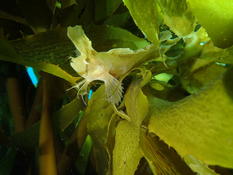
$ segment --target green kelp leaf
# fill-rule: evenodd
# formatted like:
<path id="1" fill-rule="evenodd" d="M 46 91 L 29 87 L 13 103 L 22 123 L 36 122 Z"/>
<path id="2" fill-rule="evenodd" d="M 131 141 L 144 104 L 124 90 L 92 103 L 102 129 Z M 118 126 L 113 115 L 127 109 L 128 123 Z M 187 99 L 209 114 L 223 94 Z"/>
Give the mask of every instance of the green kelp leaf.
<path id="1" fill-rule="evenodd" d="M 66 71 L 71 74 L 75 74 L 70 66 L 70 62 L 69 57 L 75 55 L 75 50 L 76 50 L 72 43 L 67 36 L 67 32 L 66 28 L 59 27 L 55 29 L 50 31 L 41 33 L 34 35 L 30 35 L 21 39 L 10 41 L 11 44 L 18 54 L 22 56 L 26 60 L 38 60 L 38 62 L 42 62 L 49 63 L 56 65 L 57 65 Z"/>
<path id="2" fill-rule="evenodd" d="M 65 105 L 58 111 L 54 114 L 56 120 L 58 120 L 58 125 L 61 130 L 64 131 L 73 121 L 75 119 L 78 117 L 80 117 L 79 113 L 83 107 L 83 103 L 80 98 L 77 97 L 74 99 L 69 103 Z"/>
<path id="3" fill-rule="evenodd" d="M 219 175 L 213 171 L 215 170 L 210 169 L 207 165 L 206 165 L 199 160 L 192 156 L 192 155 L 188 155 L 184 157 L 185 162 L 188 164 L 191 169 L 199 175 Z"/>
<path id="4" fill-rule="evenodd" d="M 183 36 L 187 35 L 193 31 L 194 31 L 194 19 L 191 12 L 190 12 L 186 3 L 186 0 L 159 0 L 158 2 L 160 7 L 164 22 L 164 24 L 165 24 L 170 27 L 173 32 L 175 32 L 175 34 L 179 36 Z"/>
<path id="5" fill-rule="evenodd" d="M 187 7 L 186 0 L 158 0 L 159 6 L 160 6 L 163 13 L 165 13 L 170 16 L 177 15 L 177 16 L 179 15 L 183 15 L 184 13 L 187 9 Z"/>
<path id="6" fill-rule="evenodd" d="M 192 95 L 181 100 L 173 103 L 164 102 L 164 106 L 156 98 L 150 99 L 151 109 L 151 118 L 149 124 L 149 131 L 155 133 L 170 146 L 171 146 L 183 157 L 187 155 L 192 155 L 206 164 L 211 165 L 217 165 L 230 168 L 233 168 L 233 130 L 232 126 L 233 120 L 232 115 L 233 111 L 232 86 L 232 70 L 230 69 L 224 74 L 219 75 L 219 78 L 211 83 L 196 95 Z M 162 105 L 158 106 L 152 104 L 156 102 Z"/>
<path id="7" fill-rule="evenodd" d="M 149 42 L 144 39 L 138 37 L 126 30 L 121 28 L 108 25 L 103 25 L 99 26 L 92 26 L 87 30 L 87 34 L 92 42 L 93 47 L 97 50 L 100 51 L 105 51 L 109 50 L 113 48 L 129 48 L 135 50 L 139 49 L 144 48 L 149 45 Z"/>
<path id="8" fill-rule="evenodd" d="M 130 18 L 130 14 L 127 10 L 126 12 L 118 13 L 114 14 L 110 17 L 105 20 L 104 23 L 104 24 L 109 25 L 121 27 L 127 26 L 125 25 L 129 22 Z"/>
<path id="9" fill-rule="evenodd" d="M 87 118 L 87 130 L 91 137 L 93 141 L 93 144 L 92 153 L 96 163 L 96 170 L 98 174 L 106 174 L 110 169 L 111 158 L 109 154 L 109 151 L 107 146 L 109 131 L 109 124 L 111 121 L 113 110 L 110 103 L 106 100 L 105 94 L 105 90 L 104 86 L 102 86 L 95 92 L 94 92 L 92 97 L 88 104 L 88 106 L 86 110 L 85 116 L 83 116 Z"/>
<path id="10" fill-rule="evenodd" d="M 95 0 L 95 20 L 98 22 L 103 20 L 112 15 L 117 8 L 121 5 L 122 1 L 120 0 Z"/>
<path id="11" fill-rule="evenodd" d="M 205 1 L 193 0 L 186 0 L 188 1 L 190 6 L 193 13 L 196 17 L 198 21 L 207 31 L 209 35 L 212 39 L 215 45 L 219 47 L 224 48 L 231 46 L 233 43 L 233 13 L 232 9 L 233 5 L 233 1 L 225 0 L 209 0 Z"/>
<path id="12" fill-rule="evenodd" d="M 140 137 L 140 127 L 143 120 L 147 113 L 148 109 L 148 104 L 147 97 L 145 96 L 140 88 L 140 81 L 134 81 L 130 86 L 126 94 L 125 98 L 125 102 L 127 113 L 131 120 L 132 121 L 125 121 L 127 120 L 120 121 L 116 129 L 115 146 L 113 152 L 113 175 L 133 175 L 136 170 L 140 160 L 143 156 L 139 146 Z"/>
<path id="13" fill-rule="evenodd" d="M 231 64 L 233 64 L 233 55 L 232 48 L 222 49 L 213 46 L 213 43 L 209 43 L 204 46 L 202 51 L 200 57 L 195 59 L 194 63 L 191 64 L 185 68 L 184 73 L 182 70 L 182 74 L 181 81 L 183 86 L 190 94 L 196 93 L 207 83 L 214 80 L 219 75 L 223 73 L 230 65 Z M 184 66 L 180 68 L 184 68 L 186 66 Z"/>
<path id="14" fill-rule="evenodd" d="M 149 164 L 151 169 L 154 173 L 154 174 L 165 175 L 194 175 L 194 174 L 191 169 L 187 166 L 180 156 L 177 154 L 175 150 L 170 148 L 162 141 L 158 137 L 153 134 L 149 133 L 146 133 L 146 131 L 144 131 L 140 139 L 140 145 L 142 149 L 144 155 L 146 159 Z"/>
<path id="15" fill-rule="evenodd" d="M 54 75 L 64 79 L 74 84 L 78 78 L 71 75 L 72 69 L 67 64 L 69 65 L 69 61 L 68 58 L 70 54 L 74 52 L 74 48 L 71 42 L 67 39 L 61 39 L 64 37 L 60 36 L 66 33 L 47 32 L 47 33 L 39 34 L 25 39 L 14 41 L 10 43 L 4 40 L 0 40 L 0 60 L 11 62 L 27 66 L 30 66 L 42 71 L 47 72 Z M 45 37 L 51 35 L 51 38 Z"/>
<path id="16" fill-rule="evenodd" d="M 143 81 L 139 82 L 136 81 L 132 83 L 132 84 L 127 91 L 126 95 L 125 96 L 125 104 L 127 113 L 132 121 L 136 126 L 140 126 L 144 118 L 148 111 L 148 104 L 147 97 L 145 96 L 140 88 L 141 84 L 140 83 L 142 82 L 143 84 Z M 150 76 L 149 74 L 148 76 Z"/>
<path id="17" fill-rule="evenodd" d="M 229 48 L 224 51 L 222 55 L 217 58 L 219 58 L 218 61 L 219 63 L 230 64 L 232 65 L 233 63 L 233 46 Z"/>
<path id="18" fill-rule="evenodd" d="M 151 0 L 147 1 L 139 0 L 123 0 L 128 9 L 136 24 L 143 32 L 148 39 L 154 43 L 158 43 L 158 39 L 159 27 L 160 25 L 165 24 L 170 27 L 171 30 L 175 32 L 179 36 L 183 36 L 187 35 L 193 31 L 194 31 L 194 24 L 195 20 L 193 16 L 186 3 L 186 0 L 157 0 L 159 1 Z"/>
<path id="19" fill-rule="evenodd" d="M 94 92 L 92 97 L 88 104 L 88 106 L 86 110 L 86 113 L 84 117 L 87 117 L 87 121 L 88 123 L 87 125 L 89 134 L 90 133 L 94 135 L 91 135 L 93 140 L 98 140 L 98 142 L 102 143 L 106 142 L 106 134 L 107 136 L 106 130 L 110 119 L 113 113 L 113 110 L 110 103 L 106 101 L 105 93 L 104 89 L 105 90 L 104 86 L 102 86 L 95 92 Z"/>
<path id="20" fill-rule="evenodd" d="M 211 82 L 217 78 L 226 71 L 227 66 L 221 66 L 215 63 L 213 59 L 203 58 L 197 58 L 191 67 L 187 67 L 190 68 L 185 72 L 182 73 L 183 77 L 182 75 L 180 78 L 183 88 L 191 94 L 197 93 L 207 84 Z"/>
<path id="21" fill-rule="evenodd" d="M 230 47 L 225 49 L 222 49 L 214 46 L 213 43 L 210 42 L 203 47 L 202 52 L 200 56 L 200 60 L 201 59 L 206 62 L 208 61 L 209 63 L 214 62 L 215 62 L 220 65 L 223 63 L 222 66 L 228 66 L 228 64 L 233 64 L 233 46 Z M 225 64 L 227 65 L 224 65 Z"/>
<path id="22" fill-rule="evenodd" d="M 88 135 L 85 140 L 84 144 L 83 144 L 81 149 L 80 152 L 79 156 L 76 162 L 76 167 L 78 171 L 78 172 L 80 175 L 84 175 L 86 174 L 89 158 L 90 153 L 91 151 L 92 145 L 92 141 L 90 136 Z"/>
<path id="23" fill-rule="evenodd" d="M 210 44 L 210 39 L 206 31 L 202 26 L 198 31 L 193 32 L 183 38 L 185 41 L 185 52 L 183 56 L 183 57 L 188 58 L 199 56 L 199 55 L 203 48 L 205 44 L 209 42 Z"/>
<path id="24" fill-rule="evenodd" d="M 140 0 L 123 0 L 124 4 L 126 5 L 129 10 L 132 17 L 133 17 L 134 21 L 136 24 L 146 36 L 146 38 L 147 38 L 155 44 L 159 43 L 158 42 L 158 36 L 159 26 L 162 20 L 161 21 L 159 9 L 155 0 L 146 0 L 148 1 Z"/>
<path id="25" fill-rule="evenodd" d="M 127 121 L 121 121 L 118 125 L 116 129 L 115 145 L 113 153 L 113 175 L 125 175 L 125 174 L 129 175 L 133 175 L 136 170 L 140 160 L 143 156 L 140 149 L 139 145 L 140 135 L 140 127 L 136 127 L 134 124 L 130 123 Z"/>
<path id="26" fill-rule="evenodd" d="M 151 81 L 152 77 L 152 72 L 149 70 L 145 68 L 147 67 L 142 66 L 140 67 L 136 67 L 138 68 L 133 69 L 133 71 L 141 71 L 138 73 L 136 73 L 136 78 L 137 76 L 139 80 L 139 76 L 141 80 L 139 84 L 141 84 L 138 86 L 143 87 L 148 83 Z"/>

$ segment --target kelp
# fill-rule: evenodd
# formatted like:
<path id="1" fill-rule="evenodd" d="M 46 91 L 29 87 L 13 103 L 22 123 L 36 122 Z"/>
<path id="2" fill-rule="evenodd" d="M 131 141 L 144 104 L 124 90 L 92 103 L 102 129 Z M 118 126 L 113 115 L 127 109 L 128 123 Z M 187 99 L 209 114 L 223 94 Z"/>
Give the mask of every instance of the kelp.
<path id="1" fill-rule="evenodd" d="M 49 85 L 45 83 L 41 117 L 40 121 L 18 133 L 8 137 L 5 144 L 9 147 L 3 157 L 6 161 L 0 160 L 0 171 L 9 174 L 14 161 L 18 161 L 16 147 L 32 152 L 39 152 L 36 158 L 40 160 L 40 173 L 42 174 L 48 170 L 53 174 L 65 172 L 71 167 L 73 171 L 83 174 L 96 174 L 132 175 L 145 168 L 144 174 L 190 174 L 211 175 L 218 174 L 216 166 L 227 168 L 233 168 L 233 134 L 232 119 L 233 105 L 232 90 L 233 74 L 232 67 L 233 61 L 232 42 L 232 2 L 228 1 L 207 0 L 202 2 L 195 0 L 137 0 L 109 1 L 103 0 L 93 3 L 89 0 L 78 3 L 73 1 L 65 2 L 49 2 L 40 4 L 40 9 L 46 6 L 40 19 L 25 1 L 20 2 L 21 8 L 25 10 L 25 23 L 35 34 L 12 41 L 0 40 L 0 60 L 27 66 L 31 66 L 40 72 L 46 72 L 60 78 L 63 86 L 61 94 L 56 94 L 45 92 Z M 17 22 L 14 17 L 1 13 L 3 17 Z M 49 101 L 57 101 L 49 108 Z M 42 80 L 45 81 L 47 75 L 42 74 Z M 48 24 L 50 20 L 54 21 L 49 28 Z M 59 158 L 65 159 L 58 165 Z M 50 87 L 62 88 L 58 85 Z M 56 96 L 54 100 L 50 95 Z"/>

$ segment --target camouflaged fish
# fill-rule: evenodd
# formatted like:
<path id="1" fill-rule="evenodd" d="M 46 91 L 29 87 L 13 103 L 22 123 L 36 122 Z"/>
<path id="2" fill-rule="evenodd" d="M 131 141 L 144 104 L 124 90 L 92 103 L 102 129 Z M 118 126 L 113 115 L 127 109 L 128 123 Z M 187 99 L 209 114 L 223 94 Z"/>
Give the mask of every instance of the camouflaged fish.
<path id="1" fill-rule="evenodd" d="M 120 48 L 112 49 L 106 52 L 98 52 L 92 48 L 92 43 L 85 34 L 81 26 L 76 26 L 74 27 L 68 27 L 67 34 L 69 38 L 73 43 L 77 49 L 79 51 L 80 55 L 76 57 L 71 57 L 71 66 L 84 80 L 80 81 L 73 87 L 78 89 L 78 93 L 83 95 L 87 93 L 87 88 L 89 83 L 93 81 L 98 80 L 104 82 L 105 86 L 106 99 L 113 104 L 117 104 L 120 102 L 122 95 L 122 84 L 118 79 L 128 72 L 134 67 L 147 60 L 155 57 L 158 53 L 156 48 L 152 45 L 148 46 L 144 49 L 140 49 L 135 51 L 128 48 Z"/>

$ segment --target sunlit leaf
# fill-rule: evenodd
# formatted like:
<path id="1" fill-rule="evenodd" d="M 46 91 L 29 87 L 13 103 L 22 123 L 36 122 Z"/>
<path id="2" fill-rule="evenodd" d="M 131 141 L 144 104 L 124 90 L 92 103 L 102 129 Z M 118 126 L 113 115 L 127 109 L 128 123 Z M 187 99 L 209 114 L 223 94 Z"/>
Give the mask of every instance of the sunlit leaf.
<path id="1" fill-rule="evenodd" d="M 206 165 L 200 161 L 196 159 L 196 158 L 191 155 L 188 155 L 184 157 L 185 162 L 188 164 L 191 169 L 199 175 L 218 175 L 218 173 L 216 173 L 212 170 Z"/>
<path id="2" fill-rule="evenodd" d="M 123 0 L 128 9 L 136 24 L 143 32 L 148 39 L 154 43 L 158 43 L 158 37 L 159 29 L 160 25 L 165 24 L 170 27 L 170 29 L 174 32 L 179 36 L 184 36 L 194 31 L 194 22 L 195 20 L 193 16 L 186 3 L 186 0 L 157 0 L 159 1 L 151 0 L 147 1 L 139 0 L 134 1 L 132 0 Z"/>
<path id="3" fill-rule="evenodd" d="M 158 5 L 157 7 L 157 2 L 153 0 L 149 0 L 145 1 L 141 0 L 123 0 L 124 4 L 126 5 L 129 10 L 132 17 L 133 17 L 134 21 L 138 27 L 142 30 L 145 35 L 146 39 L 147 38 L 155 44 L 159 43 L 158 42 L 158 36 L 159 24 L 160 26 L 162 19 L 161 21 Z"/>
<path id="4" fill-rule="evenodd" d="M 231 46 L 233 43 L 233 10 L 232 12 L 233 1 L 225 0 L 209 0 L 205 1 L 193 0 L 186 0 L 188 1 L 192 11 L 195 16 L 200 24 L 206 29 L 209 35 L 215 44 L 215 45 L 219 47 L 224 48 Z"/>
<path id="5" fill-rule="evenodd" d="M 194 31 L 194 19 L 191 12 L 190 12 L 186 3 L 186 0 L 158 0 L 161 11 L 163 18 L 164 25 L 165 24 L 170 27 L 172 31 L 176 33 L 179 36 L 184 36 Z"/>
<path id="6" fill-rule="evenodd" d="M 127 121 L 121 121 L 118 125 L 116 129 L 115 145 L 113 153 L 113 175 L 125 175 L 125 174 L 129 175 L 133 175 L 136 170 L 140 160 L 143 156 L 140 149 L 139 144 L 140 132 L 140 128 Z"/>
<path id="7" fill-rule="evenodd" d="M 113 175 L 122 175 L 126 174 L 129 175 L 133 175 L 136 170 L 140 160 L 143 156 L 139 146 L 140 137 L 140 127 L 143 120 L 147 113 L 148 109 L 148 102 L 146 96 L 142 92 L 140 88 L 140 81 L 134 81 L 131 85 L 126 94 L 125 99 L 125 103 L 127 111 L 128 116 L 130 117 L 131 121 L 120 121 L 116 129 L 115 146 L 113 152 Z"/>
<path id="8" fill-rule="evenodd" d="M 198 57 L 202 51 L 204 46 L 203 42 L 204 43 L 208 43 L 210 40 L 210 39 L 204 28 L 200 28 L 198 31 L 194 32 L 191 33 L 183 38 L 185 42 L 185 44 L 182 56 L 181 55 L 180 60 L 186 60 L 194 57 Z"/>
<path id="9" fill-rule="evenodd" d="M 130 117 L 130 118 L 135 125 L 140 126 L 148 110 L 148 103 L 147 98 L 143 93 L 140 88 L 140 80 L 137 82 L 132 83 L 125 96 L 125 104 L 127 113 Z"/>
<path id="10" fill-rule="evenodd" d="M 233 162 L 233 142 L 232 138 L 233 132 L 232 125 L 233 119 L 231 115 L 233 112 L 233 106 L 232 93 L 230 89 L 232 89 L 232 70 L 228 70 L 224 75 L 220 74 L 218 79 L 209 83 L 205 88 L 196 95 L 192 95 L 182 100 L 172 103 L 165 102 L 161 103 L 161 100 L 155 99 L 151 99 L 150 101 L 152 113 L 151 119 L 149 125 L 149 131 L 155 133 L 170 146 L 172 146 L 182 157 L 190 154 L 196 157 L 196 158 L 209 165 L 217 165 L 232 168 Z"/>

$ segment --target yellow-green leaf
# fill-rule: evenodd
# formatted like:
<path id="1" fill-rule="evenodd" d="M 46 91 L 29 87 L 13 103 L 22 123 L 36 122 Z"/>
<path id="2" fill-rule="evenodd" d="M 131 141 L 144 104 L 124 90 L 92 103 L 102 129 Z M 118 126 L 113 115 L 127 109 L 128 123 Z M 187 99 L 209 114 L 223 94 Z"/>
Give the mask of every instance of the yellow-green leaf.
<path id="1" fill-rule="evenodd" d="M 136 81 L 132 83 L 127 92 L 125 96 L 125 104 L 127 112 L 132 122 L 133 123 L 137 126 L 140 127 L 141 124 L 144 118 L 148 111 L 148 104 L 147 97 L 145 96 L 140 88 L 141 83 L 140 81 Z"/>
<path id="2" fill-rule="evenodd" d="M 223 48 L 229 47 L 229 46 L 233 45 L 233 11 L 232 9 L 233 5 L 233 1 L 225 0 L 207 0 L 203 1 L 197 0 L 188 0 L 190 6 L 193 13 L 197 19 L 200 24 L 206 29 L 209 35 L 212 39 L 216 46 Z"/>
<path id="3" fill-rule="evenodd" d="M 163 105 L 160 100 L 156 99 L 150 100 L 152 115 L 149 124 L 149 131 L 155 133 L 169 145 L 176 149 L 176 150 L 181 156 L 192 155 L 203 162 L 209 165 L 217 165 L 230 168 L 233 168 L 233 129 L 232 125 L 233 121 L 232 115 L 233 111 L 232 87 L 233 88 L 232 80 L 233 74 L 231 69 L 224 74 L 219 76 L 219 78 L 211 83 L 196 95 L 192 95 L 184 99 L 177 102 L 169 103 L 163 102 Z M 152 103 L 156 103 L 156 105 Z"/>
<path id="4" fill-rule="evenodd" d="M 120 121 L 116 129 L 115 146 L 113 152 L 113 175 L 133 175 L 136 170 L 140 160 L 142 158 L 142 154 L 139 143 L 140 139 L 140 127 L 143 120 L 147 113 L 148 109 L 148 104 L 147 97 L 143 93 L 140 87 L 140 81 L 134 81 L 130 86 L 126 94 L 125 98 L 125 102 L 127 113 L 131 120 L 132 121 Z"/>
<path id="5" fill-rule="evenodd" d="M 98 140 L 98 142 L 103 143 L 107 142 L 106 141 L 107 133 L 106 133 L 109 121 L 110 120 L 113 113 L 113 108 L 112 108 L 110 103 L 106 100 L 105 94 L 105 90 L 104 86 L 101 86 L 93 95 L 91 99 L 88 104 L 88 106 L 86 110 L 86 113 L 84 117 L 87 117 L 87 122 L 88 122 L 87 126 L 88 128 L 88 132 L 92 134 L 91 135 L 94 140 Z"/>
<path id="6" fill-rule="evenodd" d="M 144 131 L 141 135 L 140 141 L 140 145 L 142 149 L 144 155 L 146 159 L 149 164 L 152 171 L 157 173 L 153 173 L 155 174 L 168 175 L 195 175 L 192 171 L 186 164 L 181 157 L 177 154 L 175 150 L 170 148 L 162 141 L 158 137 L 153 134 L 145 132 Z"/>
<path id="7" fill-rule="evenodd" d="M 56 30 L 58 31 L 53 31 L 36 35 L 20 40 L 10 42 L 2 40 L 0 40 L 0 60 L 11 62 L 22 65 L 34 67 L 37 70 L 46 72 L 64 79 L 73 84 L 78 80 L 78 77 L 73 77 L 70 73 L 71 68 L 64 65 L 69 63 L 68 58 L 68 54 L 72 53 L 73 49 L 72 43 L 66 40 L 69 40 L 63 35 L 65 34 L 64 30 Z"/>
<path id="8" fill-rule="evenodd" d="M 191 169 L 199 175 L 219 175 L 213 171 L 215 170 L 210 169 L 207 165 L 206 165 L 197 159 L 193 156 L 192 155 L 188 155 L 184 157 L 185 162 L 188 164 Z"/>
<path id="9" fill-rule="evenodd" d="M 149 40 L 156 44 L 158 43 L 158 37 L 159 29 L 160 25 L 165 24 L 179 36 L 184 36 L 194 31 L 194 23 L 195 19 L 193 16 L 186 3 L 186 0 L 146 0 L 148 1 L 140 0 L 123 0 L 128 9 L 136 24 L 141 30 Z"/>
<path id="10" fill-rule="evenodd" d="M 93 148 L 92 153 L 96 161 L 96 171 L 100 174 L 106 174 L 110 170 L 110 166 L 111 158 L 109 154 L 109 147 L 107 146 L 109 134 L 109 123 L 111 122 L 111 118 L 113 114 L 113 110 L 110 103 L 106 100 L 105 94 L 105 90 L 104 86 L 102 86 L 95 92 L 94 92 L 92 97 L 88 104 L 88 106 L 86 110 L 85 116 L 83 116 L 87 118 L 87 130 L 91 137 L 93 141 Z"/>
<path id="11" fill-rule="evenodd" d="M 80 98 L 77 97 L 74 99 L 69 103 L 65 105 L 54 114 L 55 117 L 58 122 L 59 129 L 61 129 L 63 131 L 72 123 L 75 118 L 80 117 L 79 113 L 82 109 L 83 107 L 83 103 Z"/>
<path id="12" fill-rule="evenodd" d="M 186 0 L 158 0 L 159 5 L 163 16 L 164 23 L 169 26 L 172 31 L 176 33 L 176 35 L 180 36 L 184 36 L 194 31 L 194 18 L 188 7 L 186 3 Z"/>
<path id="13" fill-rule="evenodd" d="M 129 10 L 132 17 L 133 17 L 134 21 L 139 28 L 143 31 L 147 38 L 155 44 L 158 43 L 158 34 L 159 26 L 161 22 L 161 20 L 159 17 L 159 9 L 155 0 L 145 0 L 147 1 L 139 0 L 123 0 L 124 4 L 126 5 Z"/>
<path id="14" fill-rule="evenodd" d="M 127 121 L 121 121 L 118 125 L 116 129 L 115 145 L 113 153 L 113 175 L 133 175 L 136 170 L 140 160 L 142 158 L 142 154 L 139 146 L 140 128 Z"/>

